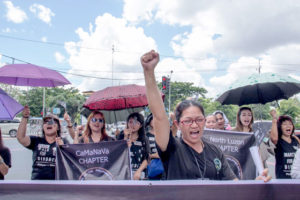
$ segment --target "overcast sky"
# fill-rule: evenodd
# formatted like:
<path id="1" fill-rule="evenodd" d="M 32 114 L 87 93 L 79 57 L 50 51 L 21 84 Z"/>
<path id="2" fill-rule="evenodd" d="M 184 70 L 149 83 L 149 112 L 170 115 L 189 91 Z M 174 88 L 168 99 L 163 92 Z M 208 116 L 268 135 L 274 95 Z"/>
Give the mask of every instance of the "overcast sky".
<path id="1" fill-rule="evenodd" d="M 13 1 L 1 1 L 0 6 L 0 65 L 11 63 L 12 59 L 7 56 L 38 65 L 58 70 L 72 82 L 72 86 L 79 88 L 81 91 L 102 89 L 108 86 L 133 83 L 144 85 L 142 69 L 139 60 L 141 55 L 153 48 L 161 54 L 161 60 L 156 70 L 157 80 L 161 81 L 163 75 L 170 75 L 172 69 L 172 81 L 192 82 L 197 86 L 206 88 L 209 92 L 207 96 L 214 98 L 228 87 L 232 83 L 242 77 L 258 72 L 259 62 L 261 67 L 261 72 L 274 72 L 292 76 L 300 81 L 300 1 L 294 0 L 232 0 L 228 1 L 206 0 L 108 0 L 17 0 Z M 23 63 L 16 59 L 14 63 Z"/>

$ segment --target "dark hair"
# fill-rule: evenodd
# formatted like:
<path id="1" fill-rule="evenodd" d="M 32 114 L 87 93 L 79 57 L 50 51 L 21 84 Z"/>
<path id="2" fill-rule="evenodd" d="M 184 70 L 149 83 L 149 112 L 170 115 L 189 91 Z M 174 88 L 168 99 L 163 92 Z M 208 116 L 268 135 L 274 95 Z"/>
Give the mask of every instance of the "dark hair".
<path id="1" fill-rule="evenodd" d="M 145 121 L 145 129 L 147 129 L 147 128 L 150 124 L 153 119 L 153 117 L 152 113 L 149 115 L 148 115 Z"/>
<path id="2" fill-rule="evenodd" d="M 57 133 L 57 137 L 61 137 L 61 125 L 59 119 L 54 115 L 50 115 L 48 116 L 44 118 L 43 117 L 43 122 L 42 126 L 44 125 L 44 121 L 48 118 L 50 118 L 56 121 L 56 122 L 58 126 Z M 42 127 L 43 138 L 44 136 L 45 138 L 45 135 L 44 128 Z"/>
<path id="3" fill-rule="evenodd" d="M 279 116 L 277 123 L 278 137 L 279 138 L 281 138 L 282 134 L 282 131 L 281 126 L 284 121 L 289 121 L 291 122 L 293 126 L 292 135 L 294 134 L 295 127 L 293 121 L 291 117 L 287 115 L 281 115 L 283 116 Z"/>
<path id="4" fill-rule="evenodd" d="M 150 158 L 149 157 L 150 148 L 149 146 L 149 142 L 145 134 L 144 119 L 143 115 L 139 114 L 141 113 L 134 112 L 136 113 L 131 113 L 127 118 L 126 122 L 126 126 L 128 129 L 128 124 L 129 120 L 133 118 L 134 119 L 135 119 L 139 122 L 141 126 L 139 130 L 138 131 L 138 140 L 143 141 L 141 142 L 145 142 L 146 146 L 145 149 L 146 147 L 146 159 Z"/>
<path id="5" fill-rule="evenodd" d="M 213 114 L 216 116 L 218 114 L 222 115 L 223 119 L 224 117 L 224 113 L 221 111 L 215 111 Z"/>
<path id="6" fill-rule="evenodd" d="M 144 126 L 144 118 L 140 113 L 134 112 L 136 113 L 131 113 L 127 118 L 126 123 L 127 121 L 127 125 L 126 125 L 128 129 L 128 123 L 131 118 L 136 119 L 141 125 L 140 129 L 138 131 L 138 135 L 141 140 L 145 135 Z"/>
<path id="7" fill-rule="evenodd" d="M 184 100 L 176 107 L 175 114 L 177 122 L 180 122 L 180 119 L 183 111 L 192 106 L 198 107 L 204 116 L 205 117 L 204 109 L 202 105 L 200 103 L 193 100 Z"/>
<path id="8" fill-rule="evenodd" d="M 87 121 L 84 132 L 83 133 L 83 137 L 84 143 L 89 143 L 89 138 L 92 134 L 92 131 L 89 124 L 90 124 L 91 119 L 96 115 L 99 114 L 103 119 L 103 126 L 101 130 L 101 141 L 102 141 L 108 138 L 108 136 L 106 132 L 105 125 L 105 121 L 104 114 L 102 112 L 98 111 L 93 111 L 89 116 L 87 120 Z"/>
<path id="9" fill-rule="evenodd" d="M 240 107 L 237 113 L 236 122 L 236 130 L 241 132 L 243 131 L 243 127 L 242 123 L 240 119 L 241 112 L 245 110 L 246 110 L 250 111 L 252 116 L 251 121 L 249 125 L 250 132 L 254 131 L 252 129 L 252 125 L 254 121 L 254 116 L 251 108 L 249 107 Z"/>

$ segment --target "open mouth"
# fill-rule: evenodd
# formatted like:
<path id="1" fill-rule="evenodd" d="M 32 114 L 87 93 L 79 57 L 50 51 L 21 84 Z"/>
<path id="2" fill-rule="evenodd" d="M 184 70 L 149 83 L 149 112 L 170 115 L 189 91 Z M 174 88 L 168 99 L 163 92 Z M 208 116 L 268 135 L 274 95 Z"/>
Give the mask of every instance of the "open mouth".
<path id="1" fill-rule="evenodd" d="M 244 124 L 245 123 L 247 124 L 251 122 L 247 120 L 244 120 Z"/>
<path id="2" fill-rule="evenodd" d="M 190 131 L 190 136 L 193 138 L 197 138 L 199 136 L 200 132 L 198 131 L 192 131 L 191 133 Z"/>
<path id="3" fill-rule="evenodd" d="M 291 128 L 287 128 L 286 130 L 285 128 L 285 132 L 290 133 L 292 132 L 292 129 Z"/>

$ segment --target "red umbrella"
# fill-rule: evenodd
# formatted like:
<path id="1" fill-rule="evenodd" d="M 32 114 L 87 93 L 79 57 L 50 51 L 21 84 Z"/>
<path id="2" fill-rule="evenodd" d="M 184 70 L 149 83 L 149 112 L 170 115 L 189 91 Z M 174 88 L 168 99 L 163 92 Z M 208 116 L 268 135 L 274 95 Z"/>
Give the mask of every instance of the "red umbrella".
<path id="1" fill-rule="evenodd" d="M 141 86 L 133 84 L 129 84 L 131 85 L 127 85 L 108 87 L 102 90 L 98 91 L 94 93 L 88 98 L 84 104 L 84 108 L 85 107 L 91 110 L 118 110 L 130 108 L 143 107 L 148 105 L 148 104 L 146 96 L 146 90 L 145 86 Z M 163 93 L 162 95 L 162 99 L 164 97 Z"/>

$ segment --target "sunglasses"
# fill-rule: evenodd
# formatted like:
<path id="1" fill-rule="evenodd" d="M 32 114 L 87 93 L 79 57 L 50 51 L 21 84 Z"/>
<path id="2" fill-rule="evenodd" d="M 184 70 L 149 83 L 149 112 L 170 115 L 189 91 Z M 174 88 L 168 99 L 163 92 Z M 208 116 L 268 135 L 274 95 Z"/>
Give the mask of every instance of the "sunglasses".
<path id="1" fill-rule="evenodd" d="M 48 119 L 44 121 L 43 124 L 52 125 L 56 123 L 57 125 L 57 122 L 53 119 Z"/>
<path id="2" fill-rule="evenodd" d="M 105 121 L 102 119 L 93 118 L 90 120 L 94 123 L 96 123 L 98 120 L 99 123 L 103 123 Z"/>

